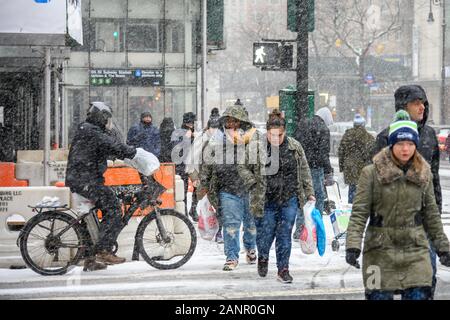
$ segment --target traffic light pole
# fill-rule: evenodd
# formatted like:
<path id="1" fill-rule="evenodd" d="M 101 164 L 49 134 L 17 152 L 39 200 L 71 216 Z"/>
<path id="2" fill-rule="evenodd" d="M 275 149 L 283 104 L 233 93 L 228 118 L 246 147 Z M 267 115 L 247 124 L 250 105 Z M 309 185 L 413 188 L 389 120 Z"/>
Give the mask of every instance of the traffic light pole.
<path id="1" fill-rule="evenodd" d="M 297 86 L 296 100 L 297 118 L 297 129 L 301 135 L 305 123 L 307 118 L 308 108 L 308 22 L 308 0 L 296 0 L 297 8 L 297 13 L 296 22 L 298 27 L 297 38 L 297 78 L 296 82 Z"/>

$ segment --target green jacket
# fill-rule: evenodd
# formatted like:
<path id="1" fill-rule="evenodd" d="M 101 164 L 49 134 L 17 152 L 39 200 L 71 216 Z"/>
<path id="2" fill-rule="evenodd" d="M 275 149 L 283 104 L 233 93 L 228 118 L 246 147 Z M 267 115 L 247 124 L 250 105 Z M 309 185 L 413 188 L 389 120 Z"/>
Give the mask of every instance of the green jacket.
<path id="1" fill-rule="evenodd" d="M 358 181 L 361 172 L 364 167 L 365 166 L 371 163 L 371 158 L 376 139 L 362 126 L 358 126 L 349 129 L 345 132 L 340 143 L 338 151 L 339 163 L 339 169 L 344 175 L 344 180 L 345 184 L 351 184 L 356 185 Z"/>
<path id="2" fill-rule="evenodd" d="M 250 212 L 256 217 L 262 217 L 264 214 L 264 210 L 266 187 L 266 179 L 270 179 L 270 175 L 267 175 L 265 166 L 266 160 L 267 138 L 264 134 L 259 142 L 260 160 L 257 165 L 247 165 L 246 171 L 242 173 L 247 175 L 248 186 L 250 190 Z M 314 195 L 314 191 L 310 171 L 303 148 L 299 142 L 291 137 L 287 137 L 288 144 L 288 148 L 295 152 L 295 156 L 297 165 L 297 194 L 299 206 L 302 208 L 304 205 L 308 196 Z M 247 150 L 247 154 L 255 154 L 255 150 L 250 148 L 255 148 L 256 144 L 249 144 Z M 252 187 L 251 183 L 254 183 L 254 187 Z"/>
<path id="3" fill-rule="evenodd" d="M 433 190 L 432 174 L 429 166 L 420 154 L 416 153 L 416 158 L 406 174 L 394 164 L 389 146 L 373 157 L 374 164 L 365 167 L 362 172 L 358 184 L 357 193 L 354 200 L 351 217 L 347 231 L 346 248 L 354 248 L 361 249 L 361 244 L 367 220 L 371 218 L 364 236 L 363 263 L 362 269 L 364 284 L 367 290 L 401 290 L 413 287 L 431 286 L 432 276 L 428 238 L 431 240 L 437 252 L 449 252 L 448 240 L 444 232 Z"/>

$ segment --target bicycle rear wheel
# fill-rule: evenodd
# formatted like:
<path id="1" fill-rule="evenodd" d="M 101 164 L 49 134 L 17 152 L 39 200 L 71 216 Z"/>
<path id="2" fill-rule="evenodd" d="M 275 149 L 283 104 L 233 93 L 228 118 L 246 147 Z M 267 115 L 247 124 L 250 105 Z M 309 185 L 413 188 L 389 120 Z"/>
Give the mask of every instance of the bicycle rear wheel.
<path id="1" fill-rule="evenodd" d="M 143 219 L 140 224 L 137 231 L 137 240 L 141 256 L 152 266 L 158 269 L 174 269 L 179 267 L 186 263 L 192 256 L 196 248 L 197 238 L 196 232 L 194 226 L 186 216 L 172 210 L 160 210 L 161 219 L 170 241 L 164 241 L 158 228 L 155 213 L 150 214 Z"/>
<path id="2" fill-rule="evenodd" d="M 75 266 L 80 259 L 84 251 L 85 247 L 83 243 L 83 234 L 82 229 L 78 222 L 71 216 L 64 213 L 53 211 L 47 211 L 36 216 L 29 221 L 24 227 L 23 232 L 20 237 L 20 248 L 21 254 L 27 266 L 36 272 L 42 275 L 60 275 L 64 274 Z"/>

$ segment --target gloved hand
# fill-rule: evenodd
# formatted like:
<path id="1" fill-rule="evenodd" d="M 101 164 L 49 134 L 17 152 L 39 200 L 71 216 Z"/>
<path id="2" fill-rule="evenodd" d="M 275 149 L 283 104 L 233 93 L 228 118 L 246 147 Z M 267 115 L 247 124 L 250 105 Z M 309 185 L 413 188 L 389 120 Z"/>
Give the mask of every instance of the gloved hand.
<path id="1" fill-rule="evenodd" d="M 346 262 L 352 266 L 353 266 L 358 269 L 360 268 L 360 265 L 357 259 L 359 258 L 361 251 L 361 250 L 354 248 L 350 248 L 346 250 Z"/>
<path id="2" fill-rule="evenodd" d="M 160 167 L 160 163 L 156 156 L 149 152 L 148 152 L 141 148 L 136 148 L 136 154 L 133 159 L 124 158 L 124 162 L 137 170 L 144 175 L 148 176 L 152 174 Z"/>
<path id="3" fill-rule="evenodd" d="M 450 267 L 450 252 L 437 252 L 441 264 L 447 267 Z"/>

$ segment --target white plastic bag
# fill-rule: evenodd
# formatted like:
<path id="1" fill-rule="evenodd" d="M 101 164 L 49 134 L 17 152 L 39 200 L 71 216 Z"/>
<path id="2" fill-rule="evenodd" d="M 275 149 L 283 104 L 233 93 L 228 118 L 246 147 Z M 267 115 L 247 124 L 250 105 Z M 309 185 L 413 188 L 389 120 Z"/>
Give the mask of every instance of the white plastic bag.
<path id="1" fill-rule="evenodd" d="M 312 217 L 312 212 L 315 207 L 315 201 L 308 201 L 303 208 L 304 218 L 305 222 L 304 227 L 300 235 L 300 239 L 299 240 L 302 252 L 306 254 L 312 254 L 316 251 L 317 247 L 317 242 L 316 227 Z"/>
<path id="2" fill-rule="evenodd" d="M 219 229 L 219 225 L 215 209 L 210 203 L 207 196 L 205 196 L 197 203 L 198 225 L 198 229 L 201 237 L 206 240 L 213 240 L 215 236 Z"/>
<path id="3" fill-rule="evenodd" d="M 152 175 L 155 171 L 159 169 L 160 163 L 157 157 L 151 153 L 146 151 L 141 148 L 136 148 L 136 154 L 133 159 L 124 158 L 124 162 L 137 170 L 142 174 L 146 176 Z"/>

